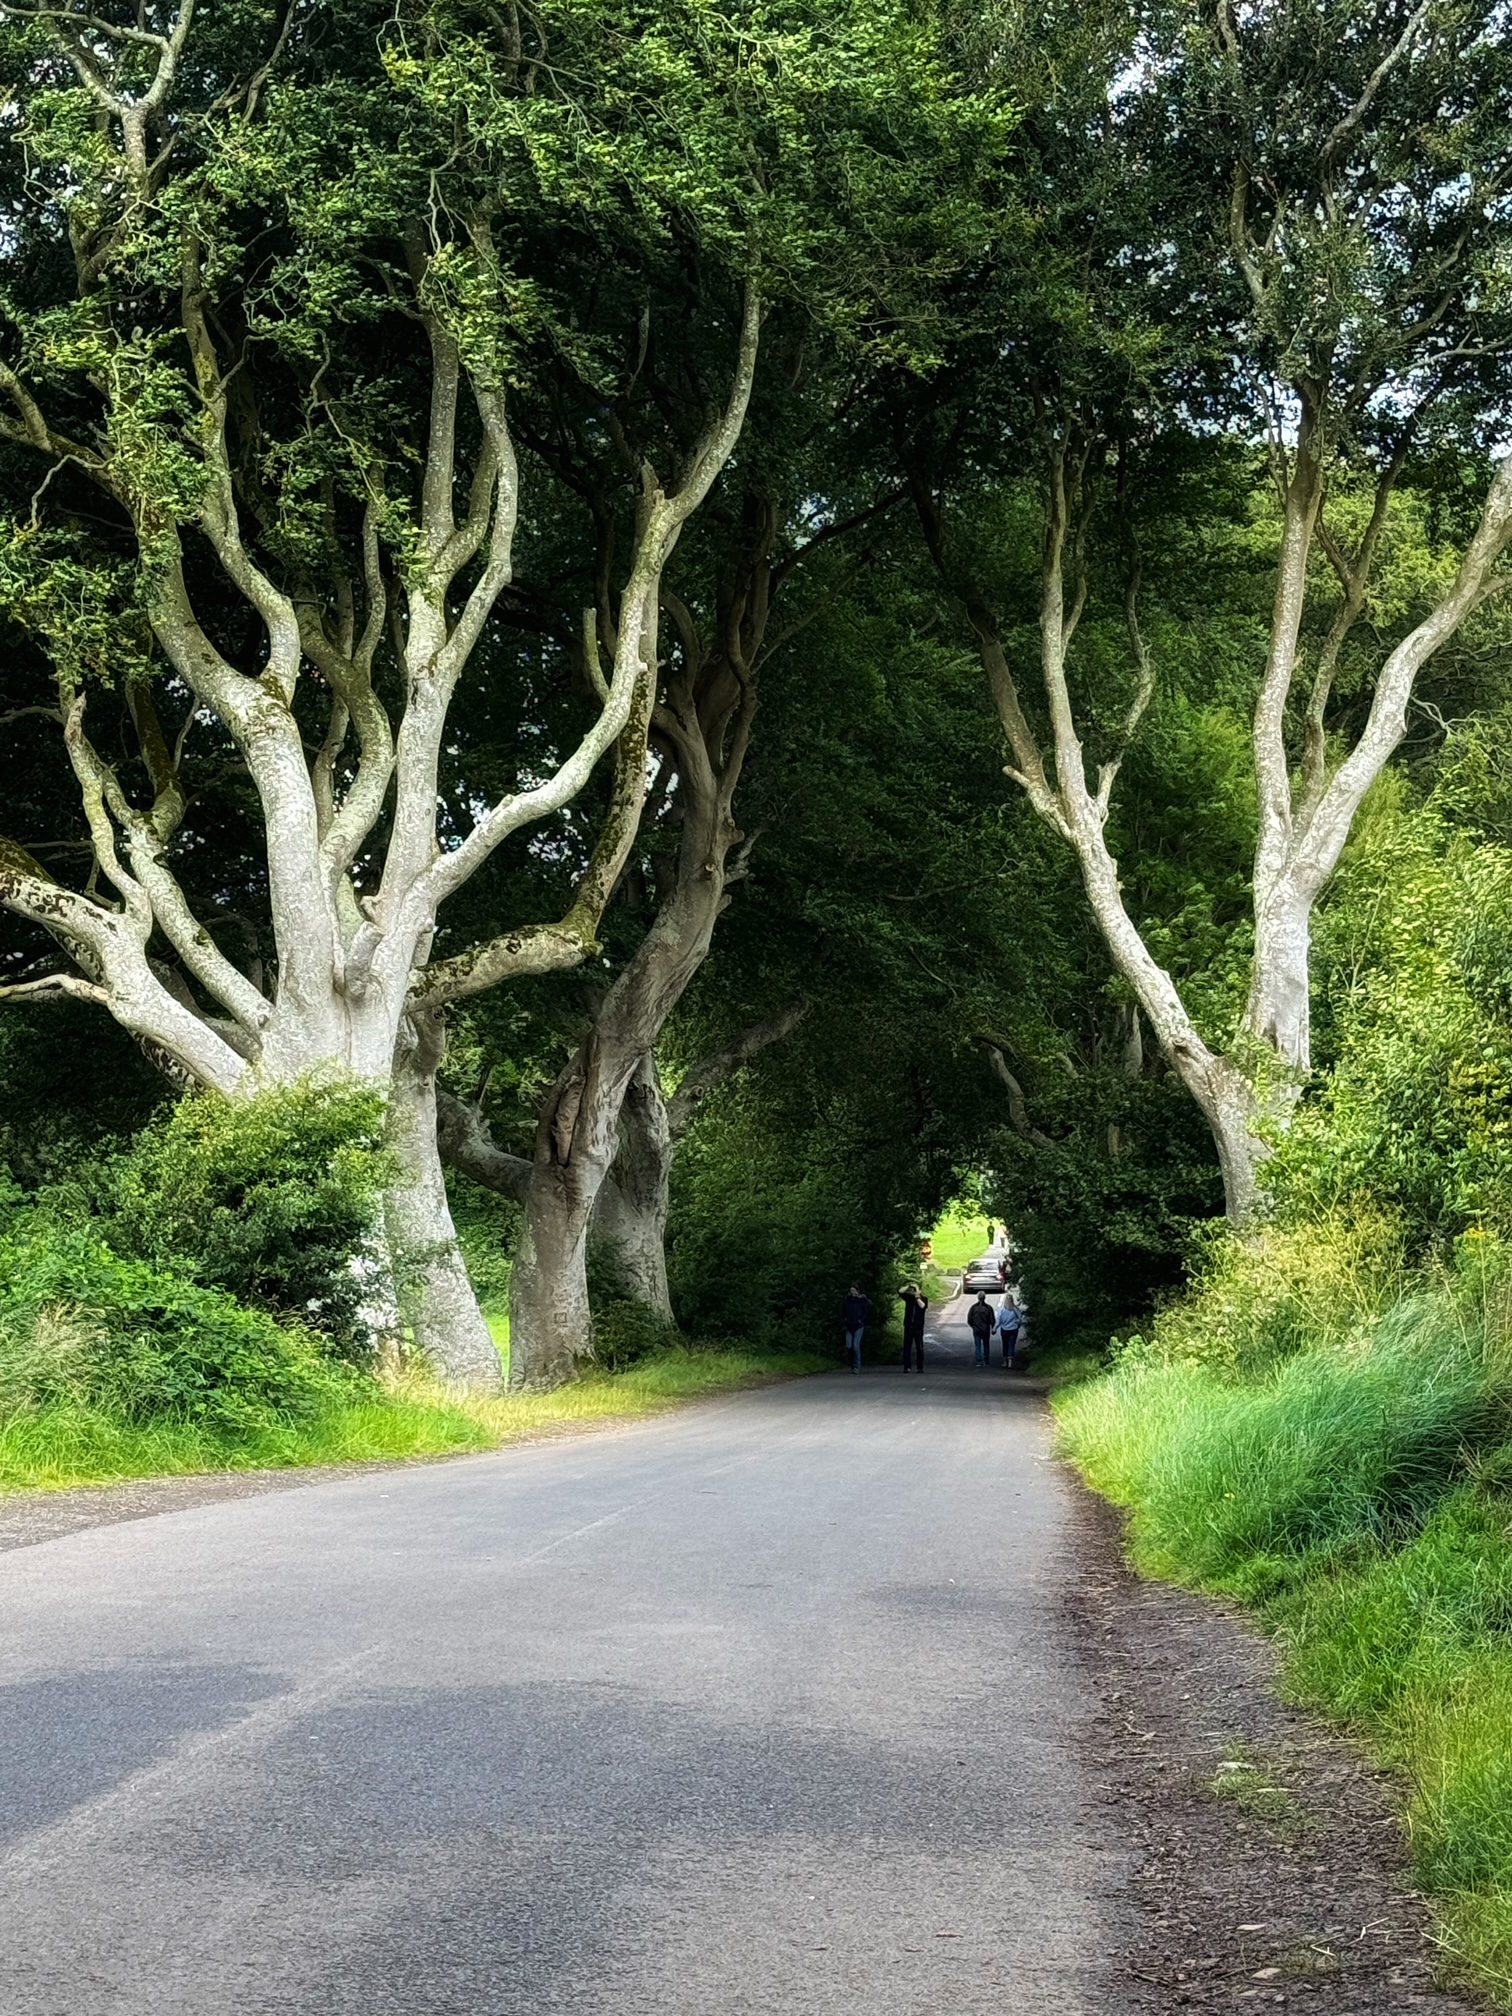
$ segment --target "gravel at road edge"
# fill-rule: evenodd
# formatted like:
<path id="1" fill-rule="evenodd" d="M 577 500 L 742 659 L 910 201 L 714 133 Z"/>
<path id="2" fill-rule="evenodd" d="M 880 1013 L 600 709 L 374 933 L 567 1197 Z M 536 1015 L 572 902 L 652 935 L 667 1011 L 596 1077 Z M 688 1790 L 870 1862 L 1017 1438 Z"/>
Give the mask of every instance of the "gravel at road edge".
<path id="1" fill-rule="evenodd" d="M 1082 1647 L 1098 1701 L 1090 1736 L 1111 1830 L 1143 1851 L 1135 1882 L 1133 1942 L 1123 1965 L 1128 2011 L 1254 2012 L 1280 2006 L 1334 2016 L 1470 2016 L 1476 2004 L 1435 1988 L 1429 1909 L 1411 1887 L 1397 1789 L 1346 1740 L 1276 1696 L 1277 1650 L 1237 1611 L 1133 1574 L 1122 1555 L 1120 1516 L 1104 1502 L 1079 1491 L 1082 1579 L 1065 1593 L 1071 1630 Z"/>

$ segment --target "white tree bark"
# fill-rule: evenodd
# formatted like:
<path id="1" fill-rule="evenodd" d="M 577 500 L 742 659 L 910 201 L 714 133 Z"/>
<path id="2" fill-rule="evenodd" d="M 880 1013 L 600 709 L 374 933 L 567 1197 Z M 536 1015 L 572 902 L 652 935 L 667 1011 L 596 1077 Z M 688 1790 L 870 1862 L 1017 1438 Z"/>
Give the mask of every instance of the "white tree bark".
<path id="1" fill-rule="evenodd" d="M 620 1116 L 618 1150 L 600 1188 L 589 1238 L 602 1246 L 621 1294 L 669 1324 L 674 1320 L 668 1282 L 666 1247 L 672 1173 L 677 1148 L 703 1099 L 764 1050 L 789 1034 L 805 1018 L 809 1003 L 800 999 L 739 1033 L 729 1044 L 692 1066 L 668 1101 L 653 1052 L 639 1059 L 625 1094 Z"/>
<path id="2" fill-rule="evenodd" d="M 451 1216 L 437 1141 L 436 1074 L 444 1045 L 438 1017 L 418 1016 L 407 1025 L 395 1058 L 387 1111 L 387 1145 L 399 1169 L 385 1196 L 385 1225 L 396 1300 L 414 1346 L 444 1382 L 459 1389 L 486 1390 L 501 1385 L 500 1357 L 473 1290 Z"/>
<path id="3" fill-rule="evenodd" d="M 530 1179 L 523 1196 L 524 1230 L 511 1284 L 511 1382 L 522 1385 L 552 1385 L 591 1352 L 591 1335 L 579 1318 L 587 1303 L 587 1244 L 599 1196 L 621 1144 L 620 1115 L 627 1088 L 653 1055 L 663 1026 L 705 959 L 732 880 L 742 871 L 730 854 L 741 839 L 732 811 L 756 712 L 759 668 L 769 612 L 774 515 L 768 509 L 746 566 L 742 593 L 723 614 L 718 642 L 706 651 L 687 606 L 669 592 L 663 599 L 677 633 L 680 663 L 654 716 L 654 729 L 676 771 L 681 832 L 675 883 L 641 945 L 611 986 L 587 1038 L 561 1072 L 539 1114 Z M 660 1245 L 648 1228 L 641 1243 Z"/>
<path id="4" fill-rule="evenodd" d="M 619 1119 L 617 1151 L 598 1192 L 590 1224 L 590 1238 L 603 1251 L 620 1294 L 670 1327 L 674 1322 L 667 1271 L 666 1244 L 674 1138 L 654 1053 L 647 1052 L 639 1059 L 625 1092 Z"/>

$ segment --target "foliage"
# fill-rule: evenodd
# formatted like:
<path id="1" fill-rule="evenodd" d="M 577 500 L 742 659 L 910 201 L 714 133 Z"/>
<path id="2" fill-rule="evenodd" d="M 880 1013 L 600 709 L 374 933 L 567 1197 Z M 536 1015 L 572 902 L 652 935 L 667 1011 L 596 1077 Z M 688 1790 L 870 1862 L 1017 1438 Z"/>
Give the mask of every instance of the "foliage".
<path id="1" fill-rule="evenodd" d="M 509 1200 L 487 1191 L 452 1172 L 448 1177 L 448 1198 L 457 1235 L 470 1277 L 482 1307 L 490 1316 L 507 1311 L 514 1239 L 518 1228 L 518 1208 Z"/>
<path id="2" fill-rule="evenodd" d="M 601 1293 L 593 1298 L 592 1328 L 594 1357 L 606 1371 L 620 1372 L 647 1361 L 659 1353 L 685 1346 L 675 1327 L 667 1325 L 643 1305 Z"/>
<path id="3" fill-rule="evenodd" d="M 60 1228 L 30 1213 L 0 1240 L 0 1404 L 10 1416 L 72 1405 L 132 1425 L 161 1420 L 203 1424 L 223 1434 L 274 1416 L 296 1421 L 339 1392 L 343 1374 L 323 1360 L 313 1337 L 280 1324 L 264 1312 L 243 1307 L 222 1291 L 142 1260 L 122 1258 L 88 1230 Z"/>
<path id="4" fill-rule="evenodd" d="M 779 1106 L 754 1085 L 735 1089 L 707 1113 L 676 1164 L 668 1272 L 679 1318 L 694 1332 L 748 1334 L 771 1346 L 838 1349 L 839 1307 L 851 1279 L 860 1281 L 879 1310 L 889 1302 L 897 1267 L 887 1225 L 878 1221 L 875 1171 L 858 1151 L 859 1115 L 836 1095 L 825 1100 L 809 1127 L 782 1126 Z"/>
<path id="5" fill-rule="evenodd" d="M 72 1169 L 104 1152 L 143 1125 L 164 1096 L 163 1078 L 121 1028 L 86 1004 L 66 1002 L 44 1007 L 8 1003 L 0 1014 L 0 1160 L 28 1190 L 63 1179 Z"/>
<path id="6" fill-rule="evenodd" d="M 121 1256 L 171 1270 L 234 1297 L 244 1305 L 316 1330 L 341 1356 L 362 1357 L 370 1343 L 365 1309 L 380 1291 L 368 1253 L 388 1164 L 382 1147 L 383 1101 L 372 1089 L 333 1080 L 312 1080 L 235 1101 L 209 1093 L 193 1094 L 153 1117 L 130 1144 L 97 1164 L 81 1166 L 45 1199 L 47 1209 L 88 1216 L 100 1236 Z"/>
<path id="7" fill-rule="evenodd" d="M 1316 1097 L 1304 1106 L 1269 1175 L 1282 1216 L 1299 1225 L 1343 1211 L 1395 1218 L 1408 1256 L 1441 1254 L 1471 1225 L 1503 1229 L 1512 1217 L 1512 999 L 1506 980 L 1512 949 L 1512 856 L 1497 842 L 1472 840 L 1449 825 L 1435 799 L 1417 806 L 1403 777 L 1387 776 L 1367 806 L 1318 930 L 1319 1056 L 1329 1069 Z"/>

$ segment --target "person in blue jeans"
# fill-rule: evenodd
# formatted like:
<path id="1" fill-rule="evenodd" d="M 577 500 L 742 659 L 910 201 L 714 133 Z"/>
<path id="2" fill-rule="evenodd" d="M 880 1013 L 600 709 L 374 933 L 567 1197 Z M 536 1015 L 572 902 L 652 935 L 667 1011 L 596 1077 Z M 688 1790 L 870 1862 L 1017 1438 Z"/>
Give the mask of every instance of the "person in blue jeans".
<path id="1" fill-rule="evenodd" d="M 997 1327 L 1002 1347 L 1004 1368 L 1010 1370 L 1014 1369 L 1022 1320 L 1021 1313 L 1012 1294 L 1005 1292 L 998 1312 Z"/>
<path id="2" fill-rule="evenodd" d="M 853 1283 L 844 1301 L 842 1315 L 845 1349 L 853 1373 L 860 1375 L 862 1342 L 870 1310 L 869 1298 L 863 1294 L 858 1284 Z"/>
<path id="3" fill-rule="evenodd" d="M 997 1315 L 983 1291 L 978 1294 L 977 1301 L 968 1309 L 967 1322 L 973 1333 L 975 1348 L 975 1364 L 984 1367 L 990 1364 L 990 1342 Z"/>

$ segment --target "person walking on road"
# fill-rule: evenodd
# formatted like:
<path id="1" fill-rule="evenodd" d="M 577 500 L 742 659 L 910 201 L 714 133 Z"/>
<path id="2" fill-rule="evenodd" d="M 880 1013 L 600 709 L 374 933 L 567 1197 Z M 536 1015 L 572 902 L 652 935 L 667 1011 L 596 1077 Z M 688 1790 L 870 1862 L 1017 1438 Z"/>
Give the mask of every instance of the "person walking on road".
<path id="1" fill-rule="evenodd" d="M 1022 1316 L 1012 1292 L 1005 1292 L 997 1314 L 997 1327 L 1002 1345 L 1004 1369 L 1012 1371 L 1015 1366 Z"/>
<path id="2" fill-rule="evenodd" d="M 967 1314 L 967 1322 L 972 1331 L 975 1345 L 975 1364 L 984 1367 L 990 1364 L 990 1341 L 996 1318 L 996 1313 L 988 1302 L 985 1291 L 981 1291 Z"/>
<path id="3" fill-rule="evenodd" d="M 903 1306 L 903 1369 L 905 1374 L 916 1366 L 919 1373 L 923 1372 L 923 1348 L 925 1315 L 929 1304 L 916 1283 L 908 1282 L 901 1291 Z"/>
<path id="4" fill-rule="evenodd" d="M 859 1375 L 861 1368 L 861 1351 L 865 1328 L 869 1318 L 870 1306 L 869 1298 L 863 1294 L 858 1284 L 853 1283 L 844 1301 L 842 1315 L 845 1348 L 853 1373 Z"/>

